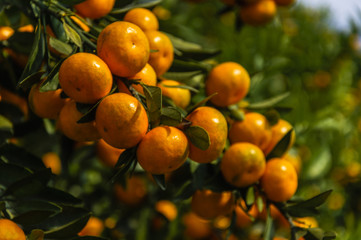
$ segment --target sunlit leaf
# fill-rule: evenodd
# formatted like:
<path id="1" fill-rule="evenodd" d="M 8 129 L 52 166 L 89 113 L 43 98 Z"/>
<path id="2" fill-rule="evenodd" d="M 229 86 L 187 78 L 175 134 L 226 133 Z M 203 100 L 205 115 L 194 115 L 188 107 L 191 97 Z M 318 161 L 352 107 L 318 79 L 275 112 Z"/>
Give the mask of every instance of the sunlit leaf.
<path id="1" fill-rule="evenodd" d="M 170 126 L 175 126 L 179 125 L 182 121 L 182 114 L 175 108 L 170 107 L 166 107 L 161 109 L 161 115 L 160 120 L 161 124 L 167 125 Z"/>
<path id="2" fill-rule="evenodd" d="M 284 93 L 266 100 L 260 102 L 254 103 L 250 103 L 247 108 L 247 109 L 254 110 L 265 109 L 273 107 L 273 106 L 287 98 L 290 94 L 290 92 L 285 92 L 287 93 Z"/>

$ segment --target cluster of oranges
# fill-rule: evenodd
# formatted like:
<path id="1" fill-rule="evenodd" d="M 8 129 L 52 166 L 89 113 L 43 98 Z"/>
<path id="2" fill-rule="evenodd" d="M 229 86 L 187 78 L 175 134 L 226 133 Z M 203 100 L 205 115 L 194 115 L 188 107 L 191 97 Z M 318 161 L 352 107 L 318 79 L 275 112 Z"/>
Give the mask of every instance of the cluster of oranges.
<path id="1" fill-rule="evenodd" d="M 239 6 L 239 16 L 242 21 L 246 24 L 257 26 L 265 24 L 271 21 L 275 16 L 277 11 L 277 7 L 289 6 L 293 4 L 296 0 L 222 0 L 222 2 L 228 6 Z"/>

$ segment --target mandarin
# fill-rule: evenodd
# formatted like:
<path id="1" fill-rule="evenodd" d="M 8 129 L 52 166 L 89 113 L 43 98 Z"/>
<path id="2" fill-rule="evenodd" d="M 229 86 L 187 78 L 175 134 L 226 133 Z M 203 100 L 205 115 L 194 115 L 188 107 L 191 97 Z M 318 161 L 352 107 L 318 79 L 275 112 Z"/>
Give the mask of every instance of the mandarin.
<path id="1" fill-rule="evenodd" d="M 92 216 L 93 217 L 90 217 L 88 221 L 84 227 L 78 234 L 80 236 L 100 236 L 104 229 L 104 224 L 102 220 L 96 217 Z"/>
<path id="2" fill-rule="evenodd" d="M 104 141 L 103 139 L 99 139 L 96 144 L 96 154 L 100 161 L 105 165 L 109 167 L 114 167 L 116 164 L 120 156 L 124 151 L 126 149 L 121 149 L 113 147 Z"/>
<path id="3" fill-rule="evenodd" d="M 26 240 L 26 237 L 22 229 L 14 222 L 8 219 L 0 219 L 0 239 L 3 240 Z"/>
<path id="4" fill-rule="evenodd" d="M 240 17 L 243 22 L 250 25 L 257 26 L 265 24 L 272 20 L 276 14 L 277 8 L 276 4 L 274 0 L 261 0 L 251 4 L 240 7 Z"/>
<path id="5" fill-rule="evenodd" d="M 108 14 L 109 14 L 112 9 L 113 9 L 115 2 L 115 0 L 86 0 L 78 4 L 74 5 L 74 7 L 79 15 L 89 18 L 93 19 L 97 19 L 103 17 Z"/>
<path id="6" fill-rule="evenodd" d="M 191 95 L 190 90 L 178 87 L 176 86 L 181 86 L 181 83 L 177 81 L 171 80 L 163 80 L 159 82 L 157 86 L 160 87 L 162 91 L 162 95 L 163 95 L 170 98 L 174 103 L 177 106 L 184 109 L 189 105 L 191 99 Z"/>
<path id="7" fill-rule="evenodd" d="M 274 148 L 283 137 L 291 130 L 292 130 L 290 141 L 288 146 L 286 150 L 287 151 L 291 148 L 295 141 L 295 132 L 293 129 L 292 125 L 288 122 L 282 119 L 279 119 L 277 123 L 271 127 L 271 139 L 267 147 L 264 152 L 265 152 L 265 155 L 268 155 Z"/>
<path id="8" fill-rule="evenodd" d="M 134 8 L 127 12 L 123 19 L 125 21 L 133 23 L 140 27 L 143 31 L 154 30 L 158 30 L 159 26 L 158 20 L 154 13 L 151 11 L 147 9 L 143 8 Z"/>

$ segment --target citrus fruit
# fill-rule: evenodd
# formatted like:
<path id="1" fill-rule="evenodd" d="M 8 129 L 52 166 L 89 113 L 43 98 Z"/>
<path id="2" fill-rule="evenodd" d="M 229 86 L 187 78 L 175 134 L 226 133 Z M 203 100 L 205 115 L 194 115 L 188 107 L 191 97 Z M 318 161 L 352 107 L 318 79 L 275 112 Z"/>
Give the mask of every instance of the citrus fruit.
<path id="1" fill-rule="evenodd" d="M 22 32 L 34 32 L 34 26 L 30 24 L 29 24 L 22 26 L 17 29 L 17 31 Z"/>
<path id="2" fill-rule="evenodd" d="M 255 2 L 255 3 L 243 6 L 240 9 L 240 17 L 243 22 L 250 25 L 257 26 L 265 24 L 272 20 L 276 13 L 277 9 L 276 3 L 272 0 L 261 0 L 257 2 Z"/>
<path id="3" fill-rule="evenodd" d="M 114 167 L 116 164 L 122 152 L 123 154 L 124 150 L 125 149 L 121 149 L 113 147 L 107 143 L 102 139 L 99 139 L 96 144 L 96 152 L 97 156 L 101 162 L 105 165 L 110 167 Z"/>
<path id="4" fill-rule="evenodd" d="M 182 216 L 182 221 L 185 227 L 184 234 L 192 239 L 209 239 L 209 238 L 212 233 L 212 229 L 210 224 L 209 221 L 201 218 L 194 213 L 193 212 L 189 212 Z"/>
<path id="5" fill-rule="evenodd" d="M 40 89 L 41 84 L 45 80 L 33 85 L 30 91 L 28 98 L 29 105 L 32 111 L 38 116 L 42 118 L 57 119 L 61 110 L 67 101 L 70 99 L 61 97 L 62 89 L 52 90 L 54 91 L 48 91 L 42 92 Z"/>
<path id="6" fill-rule="evenodd" d="M 1 86 L 0 85 L 0 90 L 1 100 L 4 102 L 8 103 L 17 107 L 23 114 L 25 119 L 28 117 L 29 113 L 28 103 L 26 99 L 23 97 Z"/>
<path id="7" fill-rule="evenodd" d="M 94 54 L 81 52 L 72 55 L 63 62 L 59 70 L 59 83 L 65 94 L 76 101 L 75 102 L 93 104 L 109 93 L 112 87 L 113 80 L 112 75 L 108 67 L 103 60 Z"/>
<path id="8" fill-rule="evenodd" d="M 222 160 L 220 165 L 221 171 L 226 181 L 232 185 L 238 187 L 245 187 L 255 183 L 261 178 L 265 170 L 266 165 L 266 161 L 263 152 L 256 145 L 249 143 L 243 142 L 232 144 L 229 148 L 228 148 L 223 156 Z"/>
<path id="9" fill-rule="evenodd" d="M 110 13 L 110 12 L 113 8 L 115 1 L 116 0 L 86 0 L 82 2 L 73 6 L 76 9 L 77 13 L 84 17 L 95 19 L 101 18 Z"/>
<path id="10" fill-rule="evenodd" d="M 290 162 L 294 167 L 298 175 L 300 174 L 302 166 L 302 161 L 300 156 L 296 154 L 294 154 L 287 152 L 283 157 L 282 155 L 282 159 L 283 159 Z"/>
<path id="11" fill-rule="evenodd" d="M 236 121 L 232 123 L 229 132 L 229 139 L 232 144 L 239 142 L 248 142 L 257 145 L 263 152 L 267 148 L 269 143 L 271 139 L 271 129 L 267 120 L 263 115 L 255 112 L 250 112 L 245 114 L 245 117 L 243 121 Z"/>
<path id="12" fill-rule="evenodd" d="M 93 121 L 85 123 L 77 123 L 77 121 L 84 115 L 80 112 L 79 112 L 76 106 L 76 102 L 73 100 L 67 102 L 61 110 L 58 118 L 57 125 L 59 129 L 64 135 L 73 140 L 81 142 L 84 141 L 92 141 L 96 140 L 100 138 L 100 136 L 95 126 L 95 122 Z"/>
<path id="13" fill-rule="evenodd" d="M 129 77 L 134 75 L 140 71 L 145 66 L 148 61 L 150 52 L 149 43 L 143 31 L 135 24 L 123 21 L 118 21 L 110 24 L 101 31 L 97 41 L 97 55 L 104 60 L 109 67 L 112 73 L 121 77 Z"/>
<path id="14" fill-rule="evenodd" d="M 168 219 L 166 220 L 172 221 L 176 219 L 178 212 L 177 208 L 174 203 L 168 200 L 159 200 L 155 205 L 155 207 L 156 211 L 160 213 Z"/>
<path id="15" fill-rule="evenodd" d="M 174 104 L 179 107 L 185 109 L 189 104 L 191 99 L 191 95 L 189 90 L 188 89 L 180 88 L 175 87 L 177 86 L 181 86 L 181 83 L 173 80 L 163 80 L 159 82 L 157 86 L 161 88 L 162 92 L 162 95 L 166 96 L 173 100 Z"/>
<path id="16" fill-rule="evenodd" d="M 180 167 L 184 163 L 188 156 L 189 152 L 189 146 L 187 138 L 184 133 L 180 130 L 174 127 L 168 126 L 159 126 L 149 131 L 141 141 L 137 149 L 137 158 L 139 163 L 143 168 L 146 171 L 152 174 L 163 174 L 171 172 Z"/>
<path id="17" fill-rule="evenodd" d="M 153 86 L 155 86 L 157 82 L 157 77 L 155 72 L 151 65 L 150 66 L 147 62 L 143 69 L 134 75 L 130 77 L 128 77 L 128 79 L 133 80 L 138 80 L 146 85 Z M 120 92 L 124 92 L 130 94 L 129 90 L 120 78 L 117 81 L 118 88 Z M 143 87 L 139 84 L 132 84 L 132 87 L 137 91 L 142 94 L 144 94 Z"/>
<path id="18" fill-rule="evenodd" d="M 280 6 L 288 6 L 294 3 L 296 1 L 294 0 L 274 0 L 275 3 Z"/>
<path id="19" fill-rule="evenodd" d="M 144 178 L 142 176 L 138 175 L 134 175 L 126 179 L 126 186 L 125 188 L 121 185 L 117 183 L 114 186 L 114 193 L 117 200 L 123 204 L 130 206 L 136 206 L 140 204 L 145 198 L 148 192 L 146 182 Z"/>
<path id="20" fill-rule="evenodd" d="M 297 173 L 293 166 L 290 162 L 277 158 L 273 158 L 268 161 L 266 165 L 266 169 L 261 179 L 261 185 L 266 195 L 266 197 L 272 201 L 281 202 L 289 200 L 295 193 L 297 189 L 298 184 L 298 180 Z"/>
<path id="21" fill-rule="evenodd" d="M 77 17 L 75 16 L 70 16 L 70 17 L 83 31 L 88 32 L 90 31 L 90 28 L 82 21 Z"/>
<path id="22" fill-rule="evenodd" d="M 148 129 L 148 119 L 146 111 L 140 102 L 135 98 L 125 93 L 115 93 L 105 97 L 100 103 L 97 108 L 95 118 L 96 126 L 101 137 L 109 144 L 114 147 L 121 149 L 131 148 L 137 145 L 145 135 Z"/>
<path id="23" fill-rule="evenodd" d="M 293 129 L 292 125 L 288 122 L 282 119 L 279 119 L 277 123 L 271 127 L 271 139 L 265 151 L 265 155 L 269 154 L 281 139 L 292 129 Z M 290 141 L 287 149 L 285 150 L 287 151 L 291 148 L 294 143 L 295 139 L 295 132 L 296 131 L 292 130 Z"/>
<path id="24" fill-rule="evenodd" d="M 169 69 L 173 62 L 174 55 L 174 51 L 172 43 L 167 35 L 159 31 L 146 31 L 145 33 L 149 43 L 150 49 L 154 52 L 151 52 L 149 58 L 148 62 L 154 69 L 158 77 L 162 75 Z"/>
<path id="25" fill-rule="evenodd" d="M 26 237 L 22 229 L 14 222 L 8 219 L 0 219 L 0 239 L 3 240 L 26 240 Z"/>
<path id="26" fill-rule="evenodd" d="M 147 9 L 143 8 L 134 8 L 127 12 L 123 19 L 125 21 L 133 23 L 140 27 L 143 31 L 154 30 L 158 30 L 159 25 L 157 17 L 155 16 L 153 12 Z"/>
<path id="27" fill-rule="evenodd" d="M 206 79 L 205 86 L 207 96 L 218 93 L 209 100 L 215 105 L 221 107 L 225 107 L 234 104 L 238 102 L 246 96 L 249 90 L 250 82 L 250 78 L 247 70 L 243 68 L 240 64 L 233 62 L 225 62 L 220 64 L 219 64 L 212 69 Z"/>
<path id="28" fill-rule="evenodd" d="M 245 212 L 246 206 L 245 202 L 242 200 L 241 202 L 240 200 L 235 209 L 236 215 L 236 226 L 239 228 L 245 228 L 251 225 L 253 221 L 252 217 L 253 218 L 256 218 L 258 211 L 256 204 L 253 204 L 249 210 L 247 211 L 249 212 Z"/>
<path id="29" fill-rule="evenodd" d="M 234 197 L 232 192 L 214 192 L 210 190 L 206 189 L 207 190 L 198 190 L 193 194 L 191 202 L 191 208 L 193 212 L 197 214 L 201 218 L 210 220 L 222 215 L 227 215 L 231 213 L 235 206 L 234 201 Z"/>
<path id="30" fill-rule="evenodd" d="M 206 106 L 197 108 L 186 117 L 187 120 L 191 122 L 191 126 L 199 126 L 205 129 L 209 136 L 210 141 L 210 145 L 207 150 L 202 150 L 191 143 L 190 144 L 190 149 L 189 158 L 196 162 L 203 163 L 208 163 L 218 158 L 222 152 L 225 146 L 227 138 L 227 123 L 224 117 L 221 112 L 214 108 Z"/>
<path id="31" fill-rule="evenodd" d="M 0 26 L 0 41 L 3 41 L 9 39 L 14 33 L 14 29 L 10 28 L 12 27 L 6 26 Z"/>
<path id="32" fill-rule="evenodd" d="M 80 236 L 100 236 L 104 229 L 104 224 L 102 220 L 96 217 L 92 216 L 93 217 L 90 217 L 87 223 L 83 229 L 77 234 Z"/>
<path id="33" fill-rule="evenodd" d="M 61 161 L 59 157 L 59 155 L 54 152 L 47 152 L 49 153 L 45 153 L 42 157 L 42 160 L 44 164 L 46 167 L 51 169 L 52 173 L 59 175 L 60 174 L 62 170 L 62 166 Z"/>

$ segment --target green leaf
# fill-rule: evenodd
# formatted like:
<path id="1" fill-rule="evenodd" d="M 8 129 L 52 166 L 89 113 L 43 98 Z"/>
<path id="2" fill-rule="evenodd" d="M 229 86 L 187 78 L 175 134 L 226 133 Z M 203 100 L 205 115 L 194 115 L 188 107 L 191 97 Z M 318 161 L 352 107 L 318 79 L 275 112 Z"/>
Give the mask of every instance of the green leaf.
<path id="1" fill-rule="evenodd" d="M 76 206 L 82 203 L 81 199 L 76 198 L 67 192 L 57 189 L 49 187 L 45 187 L 42 191 L 39 192 L 36 199 L 40 200 L 47 201 L 63 205 Z"/>
<path id="2" fill-rule="evenodd" d="M 58 40 L 58 39 L 51 36 L 49 38 L 49 45 L 54 48 L 54 49 L 60 53 L 64 54 L 65 55 L 69 55 L 71 54 L 73 50 L 71 46 L 69 44 L 62 42 L 64 41 Z"/>
<path id="3" fill-rule="evenodd" d="M 30 175 L 31 175 L 30 171 L 18 165 L 5 163 L 0 160 L 0 186 L 2 186 L 6 188 L 15 182 L 16 182 Z"/>
<path id="4" fill-rule="evenodd" d="M 152 175 L 155 181 L 160 188 L 164 191 L 166 190 L 166 185 L 165 178 L 164 174 L 160 175 L 156 175 L 154 174 Z"/>
<path id="5" fill-rule="evenodd" d="M 160 3 L 162 1 L 160 0 L 134 0 L 129 4 L 121 8 L 114 8 L 111 12 L 111 14 L 118 14 L 126 12 L 134 8 L 148 8 L 156 5 Z"/>
<path id="6" fill-rule="evenodd" d="M 218 94 L 219 93 L 213 93 L 212 95 L 208 96 L 199 102 L 192 106 L 187 109 L 189 113 L 190 113 L 196 109 L 197 108 L 206 104 L 209 100 L 210 99 L 214 96 Z"/>
<path id="7" fill-rule="evenodd" d="M 170 79 L 182 82 L 182 81 L 189 80 L 191 78 L 200 74 L 202 74 L 202 71 L 196 70 L 198 71 L 182 72 L 167 72 L 161 76 L 164 77 L 166 79 Z"/>
<path id="8" fill-rule="evenodd" d="M 305 239 L 307 240 L 311 239 L 322 240 L 329 240 L 334 239 L 336 238 L 336 234 L 333 232 L 325 231 L 320 228 L 309 228 L 307 229 L 308 233 L 305 235 Z"/>
<path id="9" fill-rule="evenodd" d="M 176 108 L 170 107 L 165 107 L 167 108 L 162 108 L 161 111 L 160 123 L 164 125 L 173 126 L 178 126 L 182 121 L 182 115 Z"/>
<path id="10" fill-rule="evenodd" d="M 120 155 L 118 160 L 114 168 L 115 168 L 115 171 L 112 176 L 110 180 L 111 183 L 113 183 L 121 176 L 125 175 L 131 167 L 137 163 L 136 152 L 136 147 L 134 147 L 126 150 Z"/>
<path id="11" fill-rule="evenodd" d="M 75 45 L 81 48 L 82 46 L 82 42 L 81 38 L 77 32 L 69 25 L 64 21 L 63 24 L 64 29 L 67 36 Z"/>
<path id="12" fill-rule="evenodd" d="M 307 230 L 303 228 L 297 227 L 292 227 L 291 232 L 293 235 L 294 233 L 294 238 L 291 238 L 297 240 L 306 235 L 307 234 Z"/>
<path id="13" fill-rule="evenodd" d="M 55 35 L 55 37 L 61 41 L 66 42 L 68 38 L 67 37 L 62 21 L 56 17 L 49 14 L 49 20 L 50 27 L 53 32 Z M 48 36 L 50 36 L 50 34 L 51 33 L 47 32 Z M 46 31 L 46 28 L 45 29 Z"/>
<path id="14" fill-rule="evenodd" d="M 272 240 L 274 232 L 273 220 L 271 216 L 270 209 L 268 206 L 267 211 L 267 215 L 265 228 L 264 233 L 264 240 Z"/>
<path id="15" fill-rule="evenodd" d="M 245 116 L 244 112 L 237 107 L 235 106 L 237 105 L 232 105 L 228 107 L 228 109 L 230 112 L 230 117 L 235 120 L 239 121 L 243 121 L 245 117 Z"/>
<path id="16" fill-rule="evenodd" d="M 11 138 L 13 135 L 13 124 L 8 119 L 1 115 L 0 116 L 0 146 L 5 143 L 7 139 Z"/>
<path id="17" fill-rule="evenodd" d="M 160 122 L 161 111 L 162 103 L 162 92 L 160 88 L 155 86 L 148 86 L 144 84 L 141 83 L 146 98 L 146 102 L 147 106 L 149 120 L 152 126 L 153 127 L 157 126 Z"/>
<path id="18" fill-rule="evenodd" d="M 321 144 L 319 148 L 314 151 L 310 160 L 310 164 L 307 165 L 303 171 L 303 173 L 307 178 L 308 179 L 316 179 L 321 178 L 327 174 L 330 170 L 332 167 L 332 156 L 330 146 Z"/>
<path id="19" fill-rule="evenodd" d="M 175 193 L 174 198 L 177 202 L 178 199 L 180 201 L 188 199 L 192 196 L 195 191 L 195 189 L 192 181 L 189 180 L 183 184 L 179 190 Z"/>
<path id="20" fill-rule="evenodd" d="M 71 6 L 78 4 L 85 1 L 86 0 L 60 0 L 58 1 L 66 5 Z"/>
<path id="21" fill-rule="evenodd" d="M 29 55 L 31 50 L 31 44 L 33 43 L 34 39 L 34 34 L 29 32 L 21 32 L 15 31 L 15 33 L 8 39 L 9 47 L 17 53 L 27 55 Z"/>
<path id="22" fill-rule="evenodd" d="M 186 61 L 178 59 L 174 59 L 172 65 L 169 70 L 171 72 L 187 72 L 196 71 L 207 72 L 213 67 L 209 64 L 203 63 L 204 62 L 190 61 L 191 60 Z"/>
<path id="23" fill-rule="evenodd" d="M 18 87 L 25 89 L 31 88 L 33 84 L 34 84 L 40 81 L 41 77 L 44 75 L 45 71 L 41 70 L 32 74 L 31 74 L 18 83 Z"/>
<path id="24" fill-rule="evenodd" d="M 252 206 L 250 205 L 254 204 L 255 200 L 255 196 L 254 189 L 253 187 L 249 187 L 247 191 L 246 198 L 246 205 L 248 206 Z"/>
<path id="25" fill-rule="evenodd" d="M 177 88 L 186 89 L 196 93 L 200 92 L 198 90 L 190 86 L 184 85 L 168 85 L 161 83 L 159 83 L 163 86 L 167 88 Z"/>
<path id="26" fill-rule="evenodd" d="M 290 129 L 285 136 L 281 139 L 267 156 L 267 159 L 276 158 L 282 157 L 289 148 L 290 146 L 292 134 L 294 130 L 292 129 Z"/>
<path id="27" fill-rule="evenodd" d="M 59 70 L 61 66 L 61 65 L 65 60 L 67 58 L 64 58 L 57 62 L 55 66 L 54 66 L 44 82 L 41 84 L 40 89 L 41 92 L 52 91 L 57 89 L 59 84 Z"/>
<path id="28" fill-rule="evenodd" d="M 274 106 L 278 103 L 282 101 L 287 98 L 290 94 L 290 92 L 285 92 L 287 93 L 284 93 L 266 100 L 260 102 L 254 103 L 250 103 L 247 107 L 247 109 L 253 110 L 257 110 L 270 108 Z"/>
<path id="29" fill-rule="evenodd" d="M 35 229 L 33 230 L 32 230 L 30 234 L 27 238 L 29 240 L 43 240 L 44 238 L 44 232 L 40 229 Z"/>
<path id="30" fill-rule="evenodd" d="M 204 151 L 208 149 L 210 145 L 210 139 L 208 134 L 206 130 L 203 128 L 199 126 L 189 126 L 185 131 L 185 133 L 193 145 L 194 145 Z"/>

